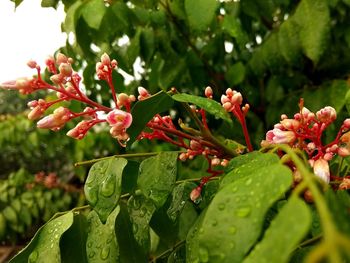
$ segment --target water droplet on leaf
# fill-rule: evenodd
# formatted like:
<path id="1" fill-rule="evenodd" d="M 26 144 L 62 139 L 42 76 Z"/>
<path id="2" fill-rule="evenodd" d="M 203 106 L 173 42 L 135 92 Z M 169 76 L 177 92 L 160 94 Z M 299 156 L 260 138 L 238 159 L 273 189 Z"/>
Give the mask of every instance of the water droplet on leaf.
<path id="1" fill-rule="evenodd" d="M 29 255 L 28 260 L 29 263 L 33 263 L 37 261 L 39 254 L 37 251 L 34 251 Z"/>
<path id="2" fill-rule="evenodd" d="M 252 182 L 252 178 L 248 178 L 246 182 L 245 181 L 246 186 L 249 186 Z"/>
<path id="3" fill-rule="evenodd" d="M 200 247 L 199 250 L 199 256 L 200 262 L 208 262 L 209 260 L 209 254 L 207 249 L 202 247 Z"/>
<path id="4" fill-rule="evenodd" d="M 105 197 L 110 197 L 115 191 L 115 185 L 111 182 L 110 182 L 107 180 L 106 180 L 102 183 L 101 190 L 101 194 Z"/>
<path id="5" fill-rule="evenodd" d="M 103 247 L 105 248 L 102 248 L 100 256 L 102 260 L 104 260 L 108 258 L 109 254 L 110 251 L 108 247 Z"/>
<path id="6" fill-rule="evenodd" d="M 225 204 L 224 203 L 220 203 L 218 206 L 219 210 L 224 210 L 225 208 Z"/>
<path id="7" fill-rule="evenodd" d="M 250 212 L 251 212 L 251 208 L 249 207 L 240 207 L 242 208 L 238 208 L 236 211 L 236 215 L 239 217 L 245 217 L 249 216 Z"/>
<path id="8" fill-rule="evenodd" d="M 235 234 L 237 230 L 238 229 L 234 226 L 231 226 L 229 229 L 229 233 L 231 234 Z"/>

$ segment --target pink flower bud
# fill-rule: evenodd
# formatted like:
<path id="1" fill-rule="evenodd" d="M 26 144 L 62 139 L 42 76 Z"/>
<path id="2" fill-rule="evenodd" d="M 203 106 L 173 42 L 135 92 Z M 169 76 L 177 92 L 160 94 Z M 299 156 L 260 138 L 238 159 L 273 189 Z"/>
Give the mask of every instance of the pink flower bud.
<path id="1" fill-rule="evenodd" d="M 284 119 L 280 122 L 284 128 L 288 130 L 297 130 L 300 126 L 300 122 L 294 119 Z"/>
<path id="2" fill-rule="evenodd" d="M 62 84 L 63 82 L 64 76 L 61 74 L 54 74 L 56 75 L 52 75 L 50 78 L 51 81 L 55 84 Z"/>
<path id="3" fill-rule="evenodd" d="M 313 165 L 314 174 L 326 182 L 329 183 L 330 179 L 330 173 L 328 161 L 322 158 L 320 158 L 315 161 Z"/>
<path id="4" fill-rule="evenodd" d="M 287 144 L 292 143 L 295 141 L 296 137 L 295 133 L 292 131 L 283 131 L 279 129 L 275 128 L 274 129 L 267 132 L 266 137 L 266 141 L 273 144 Z"/>
<path id="5" fill-rule="evenodd" d="M 128 95 L 124 93 L 120 93 L 118 96 L 118 104 L 119 102 L 120 106 L 124 106 L 129 103 L 130 103 L 129 98 L 129 96 Z"/>
<path id="6" fill-rule="evenodd" d="M 42 116 L 45 111 L 45 108 L 44 108 L 39 105 L 35 107 L 29 112 L 28 117 L 29 120 L 34 120 L 38 119 Z"/>
<path id="7" fill-rule="evenodd" d="M 195 140 L 191 140 L 190 143 L 190 148 L 193 150 L 201 150 L 202 148 L 202 146 L 199 142 Z"/>
<path id="8" fill-rule="evenodd" d="M 213 158 L 211 161 L 211 165 L 214 166 L 215 166 L 219 165 L 221 161 L 220 160 L 219 158 Z"/>
<path id="9" fill-rule="evenodd" d="M 138 87 L 138 94 L 139 92 L 138 100 L 143 100 L 149 97 L 150 97 L 150 95 L 148 91 L 144 88 L 142 87 Z"/>
<path id="10" fill-rule="evenodd" d="M 33 60 L 29 60 L 27 63 L 28 67 L 33 68 L 31 69 L 35 69 L 37 65 L 37 62 Z"/>
<path id="11" fill-rule="evenodd" d="M 201 198 L 201 189 L 202 191 L 201 187 L 197 186 L 199 187 L 194 188 L 191 192 L 190 194 L 190 198 L 194 203 L 198 203 L 198 200 L 202 199 Z"/>
<path id="12" fill-rule="evenodd" d="M 222 165 L 220 166 L 226 167 L 228 167 L 226 166 L 230 163 L 229 162 L 227 159 L 223 159 L 220 164 Z"/>
<path id="13" fill-rule="evenodd" d="M 71 113 L 69 109 L 63 107 L 59 107 L 51 114 L 38 121 L 37 126 L 38 128 L 49 129 L 54 129 L 52 130 L 60 129 L 66 122 L 70 120 L 71 116 Z"/>
<path id="14" fill-rule="evenodd" d="M 118 65 L 118 63 L 114 58 L 111 62 L 111 66 L 113 69 L 117 67 Z"/>
<path id="15" fill-rule="evenodd" d="M 338 152 L 337 152 L 339 156 L 344 157 L 350 156 L 350 150 L 347 148 L 343 147 L 339 147 L 338 150 Z"/>
<path id="16" fill-rule="evenodd" d="M 107 118 L 106 119 L 110 126 L 115 126 L 119 129 L 126 129 L 131 126 L 132 120 L 132 116 L 130 113 L 117 109 L 115 109 L 107 114 Z"/>
<path id="17" fill-rule="evenodd" d="M 336 119 L 337 115 L 335 109 L 333 107 L 327 106 L 326 107 L 320 110 L 316 113 L 317 118 L 320 122 L 328 124 L 332 122 Z"/>
<path id="18" fill-rule="evenodd" d="M 54 73 L 56 73 L 56 69 L 55 62 L 54 58 L 51 56 L 49 56 L 45 61 L 45 63 L 49 72 Z"/>
<path id="19" fill-rule="evenodd" d="M 59 70 L 62 75 L 66 77 L 70 77 L 72 73 L 72 68 L 70 64 L 66 63 L 61 63 L 59 67 Z"/>
<path id="20" fill-rule="evenodd" d="M 101 60 L 102 64 L 106 65 L 110 65 L 111 61 L 110 62 L 110 57 L 105 53 L 101 56 Z"/>
<path id="21" fill-rule="evenodd" d="M 241 105 L 243 101 L 243 98 L 240 92 L 237 92 L 232 96 L 231 101 L 232 104 L 236 104 Z"/>
<path id="22" fill-rule="evenodd" d="M 333 158 L 333 153 L 329 152 L 327 153 L 325 153 L 323 157 L 324 160 L 329 161 Z"/>
<path id="23" fill-rule="evenodd" d="M 350 118 L 348 118 L 344 120 L 343 125 L 345 129 L 350 129 Z"/>
<path id="24" fill-rule="evenodd" d="M 222 95 L 221 98 L 221 103 L 223 104 L 227 102 L 230 102 L 230 100 L 226 95 Z"/>
<path id="25" fill-rule="evenodd" d="M 230 88 L 229 87 L 226 91 L 226 95 L 230 97 L 232 97 L 234 94 L 232 89 Z"/>
<path id="26" fill-rule="evenodd" d="M 68 58 L 63 54 L 62 53 L 58 53 L 56 57 L 56 62 L 59 66 L 61 63 L 66 63 L 68 62 Z"/>
<path id="27" fill-rule="evenodd" d="M 224 109 L 229 112 L 232 110 L 233 106 L 230 102 L 225 102 L 223 105 Z"/>
<path id="28" fill-rule="evenodd" d="M 84 120 L 84 121 L 79 122 L 74 128 L 68 131 L 66 135 L 75 139 L 81 140 L 80 139 L 84 138 L 88 130 L 92 127 L 93 123 L 91 120 L 89 121 Z"/>
<path id="29" fill-rule="evenodd" d="M 213 91 L 211 87 L 209 86 L 207 87 L 206 87 L 205 91 L 205 95 L 206 97 L 211 99 L 213 96 Z"/>
<path id="30" fill-rule="evenodd" d="M 181 153 L 178 158 L 180 159 L 178 160 L 185 161 L 186 161 L 188 157 L 187 153 Z"/>

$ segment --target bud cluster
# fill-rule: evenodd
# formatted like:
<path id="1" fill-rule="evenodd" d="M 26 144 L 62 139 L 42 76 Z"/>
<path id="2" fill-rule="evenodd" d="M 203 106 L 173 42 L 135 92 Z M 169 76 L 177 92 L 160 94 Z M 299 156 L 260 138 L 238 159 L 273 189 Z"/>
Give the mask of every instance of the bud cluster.
<path id="1" fill-rule="evenodd" d="M 274 125 L 274 128 L 266 133 L 266 139 L 261 142 L 261 146 L 264 147 L 276 144 L 287 144 L 294 148 L 298 148 L 306 152 L 309 158 L 309 162 L 316 176 L 328 183 L 329 183 L 332 177 L 330 173 L 329 162 L 336 155 L 345 157 L 350 155 L 350 119 L 346 119 L 341 126 L 335 139 L 330 143 L 323 145 L 322 138 L 323 133 L 328 126 L 336 120 L 337 115 L 334 107 L 326 106 L 315 113 L 303 106 L 303 100 L 300 101 L 300 112 L 295 114 L 292 119 L 283 114 L 279 123 Z"/>

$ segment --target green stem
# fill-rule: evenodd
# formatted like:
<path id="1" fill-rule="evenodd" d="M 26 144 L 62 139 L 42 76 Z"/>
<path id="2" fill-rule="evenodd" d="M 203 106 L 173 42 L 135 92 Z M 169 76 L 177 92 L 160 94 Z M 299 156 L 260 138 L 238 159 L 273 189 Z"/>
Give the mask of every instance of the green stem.
<path id="1" fill-rule="evenodd" d="M 179 247 L 185 244 L 186 241 L 184 240 L 180 240 L 182 241 L 177 242 L 174 246 L 166 250 L 159 255 L 152 259 L 151 262 L 153 263 L 157 262 L 157 260 L 162 258 L 168 254 L 169 254 L 175 250 Z"/>
<path id="2" fill-rule="evenodd" d="M 85 161 L 78 162 L 74 164 L 75 167 L 96 163 L 96 162 L 109 159 L 112 158 L 133 158 L 154 156 L 160 153 L 156 152 L 151 152 L 149 153 L 143 153 L 127 154 L 123 154 L 115 155 L 99 158 L 89 160 Z"/>

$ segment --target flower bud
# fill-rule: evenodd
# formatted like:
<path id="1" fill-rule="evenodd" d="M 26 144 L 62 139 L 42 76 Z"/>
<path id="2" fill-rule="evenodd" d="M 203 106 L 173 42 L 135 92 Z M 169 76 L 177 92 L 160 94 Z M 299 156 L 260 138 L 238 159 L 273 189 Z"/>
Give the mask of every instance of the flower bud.
<path id="1" fill-rule="evenodd" d="M 110 60 L 110 56 L 109 58 L 108 54 L 104 53 L 101 57 L 101 60 L 102 64 L 106 65 L 110 65 L 111 61 Z"/>
<path id="2" fill-rule="evenodd" d="M 202 146 L 199 142 L 195 140 L 191 140 L 190 143 L 190 148 L 193 150 L 201 150 L 202 148 Z"/>
<path id="3" fill-rule="evenodd" d="M 327 124 L 332 122 L 336 119 L 337 115 L 336 112 L 334 108 L 329 106 L 327 106 L 325 107 L 316 113 L 317 118 L 320 122 L 325 123 Z"/>
<path id="4" fill-rule="evenodd" d="M 190 198 L 194 203 L 198 203 L 198 200 L 202 199 L 201 198 L 201 189 L 202 191 L 201 187 L 197 186 L 199 187 L 194 188 L 191 192 L 190 194 Z"/>
<path id="5" fill-rule="evenodd" d="M 30 68 L 35 69 L 37 65 L 37 62 L 33 60 L 29 60 L 27 63 L 27 64 Z"/>
<path id="6" fill-rule="evenodd" d="M 61 63 L 59 67 L 59 70 L 61 74 L 65 77 L 70 77 L 72 73 L 72 68 L 70 64 L 66 63 Z"/>
<path id="7" fill-rule="evenodd" d="M 138 100 L 143 100 L 149 97 L 150 97 L 150 95 L 148 91 L 144 88 L 142 87 L 138 87 L 138 94 L 139 92 Z"/>
<path id="8" fill-rule="evenodd" d="M 300 126 L 300 122 L 298 120 L 292 119 L 284 119 L 280 122 L 284 128 L 288 130 L 297 130 Z"/>
<path id="9" fill-rule="evenodd" d="M 207 88 L 206 86 L 205 92 L 205 96 L 208 98 L 212 99 L 213 95 L 213 91 L 211 87 L 209 85 Z"/>
<path id="10" fill-rule="evenodd" d="M 329 183 L 330 179 L 330 173 L 328 161 L 322 158 L 320 158 L 315 161 L 313 165 L 314 174 L 326 182 Z"/>
<path id="11" fill-rule="evenodd" d="M 56 62 L 59 66 L 61 63 L 66 63 L 68 62 L 68 58 L 63 54 L 62 53 L 58 53 L 56 57 Z"/>
<path id="12" fill-rule="evenodd" d="M 339 190 L 346 190 L 350 189 L 350 179 L 348 178 L 343 178 L 343 179 L 339 186 Z"/>

